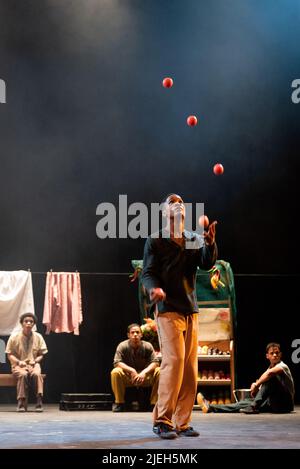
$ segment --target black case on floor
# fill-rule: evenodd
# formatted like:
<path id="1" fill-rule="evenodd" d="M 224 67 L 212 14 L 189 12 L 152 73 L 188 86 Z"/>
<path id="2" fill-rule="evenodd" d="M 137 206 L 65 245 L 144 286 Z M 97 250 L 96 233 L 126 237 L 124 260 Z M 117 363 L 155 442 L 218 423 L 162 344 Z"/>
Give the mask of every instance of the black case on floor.
<path id="1" fill-rule="evenodd" d="M 70 394 L 66 393 L 62 393 L 59 405 L 59 409 L 62 410 L 111 410 L 113 401 L 111 394 L 97 393 L 99 394 L 92 393 L 84 394 L 72 393 Z"/>

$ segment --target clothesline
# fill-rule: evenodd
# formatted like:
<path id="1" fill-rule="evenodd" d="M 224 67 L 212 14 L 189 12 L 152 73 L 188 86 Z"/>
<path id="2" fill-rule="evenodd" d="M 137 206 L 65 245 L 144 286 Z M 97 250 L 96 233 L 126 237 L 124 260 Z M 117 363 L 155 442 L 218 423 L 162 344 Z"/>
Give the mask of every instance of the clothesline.
<path id="1" fill-rule="evenodd" d="M 64 271 L 65 273 L 69 273 L 76 272 L 80 273 L 80 275 L 125 275 L 127 276 L 133 273 L 131 272 L 127 273 L 121 272 L 81 272 L 77 270 L 75 271 Z M 27 270 L 33 274 L 36 274 L 45 275 L 49 272 L 55 272 L 52 270 L 45 272 L 32 271 L 29 269 Z M 63 271 L 54 271 L 57 272 L 61 272 Z"/>
<path id="2" fill-rule="evenodd" d="M 43 324 L 46 325 L 46 335 L 51 332 L 60 333 L 74 333 L 74 335 L 79 335 L 79 327 L 83 321 L 80 276 L 79 272 L 57 272 L 50 271 L 46 272 L 38 272 L 37 274 L 43 274 L 43 279 L 39 279 L 45 282 L 45 294 L 43 314 Z M 19 332 L 21 328 L 20 321 L 20 317 L 25 313 L 35 313 L 32 279 L 34 273 L 29 270 L 4 271 L 0 271 L 0 335 L 4 336 Z"/>
<path id="3" fill-rule="evenodd" d="M 300 277 L 300 274 L 294 273 L 233 273 L 234 277 Z M 77 270 L 73 272 L 79 272 L 81 276 L 82 275 L 98 275 L 121 276 L 128 276 L 132 274 L 132 270 L 131 272 L 81 272 Z M 29 269 L 27 270 L 33 274 L 44 275 L 46 275 L 48 271 L 53 271 L 53 269 L 45 272 L 32 271 Z M 199 274 L 197 275 L 207 275 L 207 273 Z M 70 272 L 71 274 L 71 271 L 67 271 Z"/>

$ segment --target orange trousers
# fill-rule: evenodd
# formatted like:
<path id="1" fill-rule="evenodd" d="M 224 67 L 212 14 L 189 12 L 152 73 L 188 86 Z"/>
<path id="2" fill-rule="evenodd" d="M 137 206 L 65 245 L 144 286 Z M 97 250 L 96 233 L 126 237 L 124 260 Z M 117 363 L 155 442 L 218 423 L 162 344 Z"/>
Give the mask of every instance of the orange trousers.
<path id="1" fill-rule="evenodd" d="M 124 370 L 116 366 L 111 372 L 111 384 L 112 388 L 115 398 L 115 403 L 125 403 L 125 395 L 126 387 L 136 387 L 131 382 L 130 377 L 124 371 Z M 148 387 L 152 386 L 152 389 L 150 398 L 150 402 L 153 406 L 157 401 L 157 391 L 160 373 L 160 367 L 156 367 L 152 372 L 147 375 L 145 380 L 141 387 Z"/>
<path id="2" fill-rule="evenodd" d="M 197 390 L 197 374 L 198 366 L 197 359 L 198 337 L 198 314 L 194 313 L 185 317 L 175 312 L 168 312 L 164 313 L 156 313 L 156 319 L 160 344 L 162 355 L 162 360 L 160 370 L 160 377 L 158 391 L 158 400 L 153 412 L 154 422 L 161 422 L 171 426 L 175 426 L 179 430 L 183 430 L 188 427 L 190 421 Z"/>
<path id="3" fill-rule="evenodd" d="M 28 392 L 29 378 L 33 379 L 35 390 L 36 395 L 43 395 L 43 378 L 41 374 L 41 368 L 38 363 L 33 366 L 28 365 L 25 367 L 14 366 L 12 370 L 12 374 L 17 378 L 17 399 L 23 399 L 28 397 Z"/>

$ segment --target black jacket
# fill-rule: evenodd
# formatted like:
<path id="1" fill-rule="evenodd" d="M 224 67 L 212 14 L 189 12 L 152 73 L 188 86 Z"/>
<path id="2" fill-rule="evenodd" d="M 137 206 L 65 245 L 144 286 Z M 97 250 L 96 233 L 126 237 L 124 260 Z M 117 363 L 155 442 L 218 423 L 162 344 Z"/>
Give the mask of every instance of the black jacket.
<path id="1" fill-rule="evenodd" d="M 160 232 L 150 236 L 145 243 L 142 276 L 142 283 L 149 292 L 151 288 L 162 288 L 166 294 L 166 300 L 158 303 L 158 312 L 177 312 L 186 315 L 198 312 L 198 307 L 196 295 L 196 276 L 197 266 L 204 270 L 208 270 L 212 268 L 217 258 L 217 248 L 216 244 L 208 246 L 198 234 L 184 231 L 185 243 L 185 247 L 180 246 L 169 238 L 166 237 L 166 232 L 162 230 Z"/>

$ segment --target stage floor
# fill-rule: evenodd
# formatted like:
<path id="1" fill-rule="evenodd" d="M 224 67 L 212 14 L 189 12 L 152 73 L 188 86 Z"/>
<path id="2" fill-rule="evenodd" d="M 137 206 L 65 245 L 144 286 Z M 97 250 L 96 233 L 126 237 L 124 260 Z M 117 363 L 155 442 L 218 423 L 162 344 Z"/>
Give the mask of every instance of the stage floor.
<path id="1" fill-rule="evenodd" d="M 196 438 L 180 437 L 174 440 L 162 440 L 152 433 L 151 413 L 136 412 L 113 413 L 109 411 L 60 411 L 57 405 L 46 405 L 44 412 L 40 414 L 30 410 L 26 413 L 17 413 L 13 405 L 0 405 L 1 435 L 0 448 L 5 449 L 21 448 L 52 449 L 171 449 L 198 449 L 205 448 L 210 449 L 265 448 L 300 448 L 300 406 L 293 413 L 280 415 L 270 414 L 247 415 L 239 414 L 203 414 L 199 411 L 194 411 L 192 424 L 200 433 L 200 437 Z"/>

